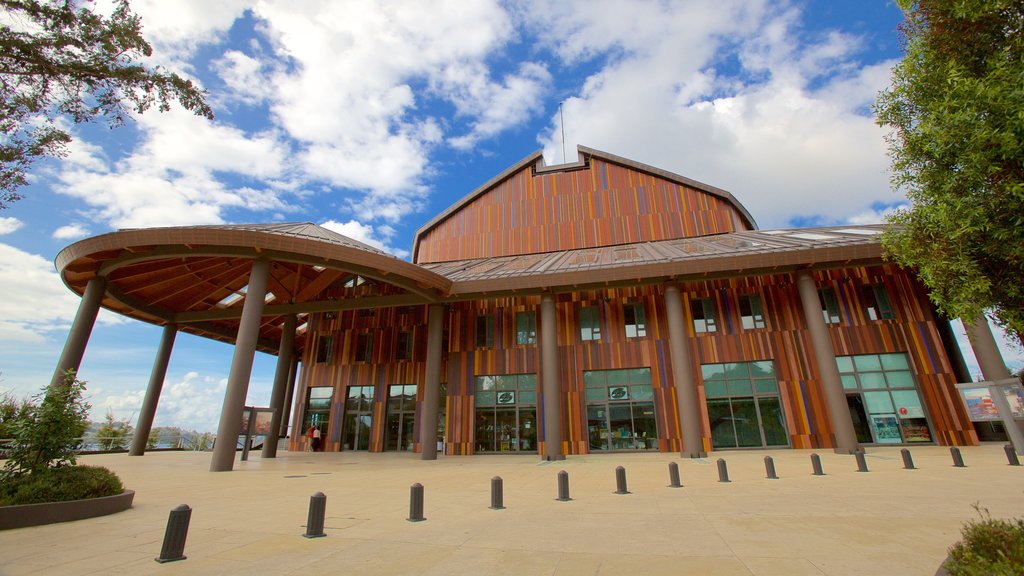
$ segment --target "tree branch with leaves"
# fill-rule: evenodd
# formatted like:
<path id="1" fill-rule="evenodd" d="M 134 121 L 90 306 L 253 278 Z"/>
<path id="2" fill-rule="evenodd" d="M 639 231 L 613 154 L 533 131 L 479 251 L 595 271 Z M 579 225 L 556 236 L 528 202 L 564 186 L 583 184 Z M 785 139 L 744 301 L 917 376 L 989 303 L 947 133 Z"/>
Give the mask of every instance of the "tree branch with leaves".
<path id="1" fill-rule="evenodd" d="M 213 112 L 205 100 L 205 92 L 188 80 L 159 66 L 149 67 L 139 61 L 152 55 L 152 47 L 142 36 L 141 19 L 131 11 L 128 0 L 118 1 L 109 18 L 86 8 L 78 1 L 0 0 L 4 14 L 0 18 L 0 199 L 0 210 L 20 198 L 18 189 L 27 184 L 27 173 L 33 162 L 43 156 L 60 157 L 66 155 L 71 136 L 61 119 L 79 123 L 104 121 L 111 127 L 121 126 L 135 113 L 142 113 L 155 106 L 160 111 L 168 111 L 174 102 L 198 115 L 213 119 Z"/>

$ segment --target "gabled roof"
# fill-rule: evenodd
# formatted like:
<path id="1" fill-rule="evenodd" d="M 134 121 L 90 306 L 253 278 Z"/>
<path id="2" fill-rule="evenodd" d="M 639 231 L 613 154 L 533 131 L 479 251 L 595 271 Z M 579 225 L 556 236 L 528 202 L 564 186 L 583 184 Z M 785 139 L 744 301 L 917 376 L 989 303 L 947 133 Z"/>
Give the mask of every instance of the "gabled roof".
<path id="1" fill-rule="evenodd" d="M 747 210 L 730 192 L 671 172 L 618 156 L 581 145 L 577 145 L 579 159 L 577 162 L 548 166 L 544 164 L 543 151 L 539 150 L 529 155 L 486 182 L 450 206 L 425 224 L 416 231 L 413 242 L 413 261 L 416 261 L 420 238 L 429 231 L 498 184 L 515 174 L 532 165 L 538 174 L 563 170 L 572 170 L 584 168 L 587 164 L 588 158 L 593 157 L 612 163 L 624 166 L 646 173 L 713 195 L 726 201 L 736 210 L 751 229 L 757 229 L 756 222 Z"/>

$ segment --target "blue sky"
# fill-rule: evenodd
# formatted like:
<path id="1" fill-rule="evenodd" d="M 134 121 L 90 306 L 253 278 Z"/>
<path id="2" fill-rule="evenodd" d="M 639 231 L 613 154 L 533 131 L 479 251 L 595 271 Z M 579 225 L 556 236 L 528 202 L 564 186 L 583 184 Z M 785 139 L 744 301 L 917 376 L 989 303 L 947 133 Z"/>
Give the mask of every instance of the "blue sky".
<path id="1" fill-rule="evenodd" d="M 179 110 L 146 113 L 127 127 L 79 126 L 68 158 L 37 164 L 25 198 L 0 214 L 0 280 L 7 290 L 0 308 L 0 390 L 28 396 L 48 382 L 79 301 L 54 273 L 53 257 L 65 246 L 84 237 L 128 227 L 259 222 L 311 221 L 408 258 L 414 230 L 453 202 L 534 150 L 543 149 L 548 163 L 574 162 L 577 143 L 627 157 L 729 190 L 747 207 L 762 228 L 874 222 L 904 198 L 889 188 L 883 131 L 873 124 L 869 107 L 901 54 L 896 28 L 903 15 L 887 0 L 760 1 L 756 0 L 510 2 L 308 2 L 228 0 L 159 2 L 133 2 L 155 51 L 151 62 L 190 76 L 207 90 L 217 118 L 212 123 Z M 103 312 L 79 373 L 88 383 L 96 418 L 109 411 L 135 421 L 161 330 Z M 213 431 L 221 408 L 231 347 L 181 334 L 174 350 L 155 424 Z M 249 391 L 249 404 L 267 405 L 274 358 L 258 354 Z M 1003 349 L 1010 364 L 1024 364 L 1020 350 Z"/>

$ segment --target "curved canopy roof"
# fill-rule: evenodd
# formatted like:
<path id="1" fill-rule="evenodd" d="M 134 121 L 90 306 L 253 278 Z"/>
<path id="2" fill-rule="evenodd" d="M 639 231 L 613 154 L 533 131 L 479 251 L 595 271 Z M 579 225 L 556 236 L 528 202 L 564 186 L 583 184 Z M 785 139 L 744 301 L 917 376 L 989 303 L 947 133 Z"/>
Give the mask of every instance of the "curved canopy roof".
<path id="1" fill-rule="evenodd" d="M 82 295 L 89 280 L 99 275 L 108 279 L 102 306 L 120 314 L 158 325 L 173 323 L 186 332 L 227 342 L 235 341 L 253 259 L 264 257 L 271 261 L 270 278 L 258 348 L 276 354 L 283 315 L 355 308 L 420 304 L 437 301 L 449 293 L 451 282 L 440 275 L 312 223 L 175 227 L 123 230 L 82 240 L 63 249 L 55 259 L 56 267 L 67 287 Z M 304 337 L 300 333 L 295 346 L 302 348 Z"/>

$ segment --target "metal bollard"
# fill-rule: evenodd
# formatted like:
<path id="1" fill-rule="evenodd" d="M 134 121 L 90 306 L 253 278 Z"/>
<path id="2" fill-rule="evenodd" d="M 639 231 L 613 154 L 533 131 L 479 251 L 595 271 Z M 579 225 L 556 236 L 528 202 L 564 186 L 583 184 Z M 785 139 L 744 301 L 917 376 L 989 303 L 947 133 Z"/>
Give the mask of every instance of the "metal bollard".
<path id="1" fill-rule="evenodd" d="M 1003 447 L 1007 457 L 1008 464 L 1012 466 L 1019 466 L 1021 465 L 1018 457 L 1012 444 L 1007 444 Z"/>
<path id="2" fill-rule="evenodd" d="M 411 522 L 417 522 L 424 521 L 425 517 L 423 516 L 424 500 L 424 491 L 423 486 L 419 483 L 414 483 L 410 489 L 410 514 L 407 520 Z"/>
<path id="3" fill-rule="evenodd" d="M 617 488 L 615 494 L 627 494 L 631 493 L 627 490 L 627 486 L 626 473 L 624 467 L 618 466 L 615 471 L 616 475 L 616 484 Z"/>
<path id="4" fill-rule="evenodd" d="M 670 487 L 677 488 L 682 487 L 680 479 L 680 476 L 678 464 L 674 462 L 670 462 L 668 465 L 669 470 L 670 482 Z"/>
<path id="5" fill-rule="evenodd" d="M 323 530 L 325 518 L 326 496 L 321 492 L 317 492 L 310 496 L 306 533 L 302 536 L 308 538 L 324 537 L 326 535 Z"/>
<path id="6" fill-rule="evenodd" d="M 503 505 L 503 481 L 501 477 L 496 476 L 491 479 L 491 504 L 489 508 L 495 510 L 500 510 L 505 508 Z"/>
<path id="7" fill-rule="evenodd" d="M 966 467 L 963 460 L 962 455 L 958 447 L 952 446 L 950 449 L 954 467 Z"/>
<path id="8" fill-rule="evenodd" d="M 912 456 L 908 448 L 901 449 L 901 453 L 905 469 L 914 469 L 916 468 L 914 464 Z"/>
<path id="9" fill-rule="evenodd" d="M 810 455 L 813 471 L 813 475 L 819 475 L 817 476 L 825 475 L 822 466 L 821 462 L 820 457 L 817 453 L 813 453 Z"/>
<path id="10" fill-rule="evenodd" d="M 858 472 L 869 472 L 869 471 L 865 456 L 865 452 L 860 451 L 855 452 L 855 456 L 857 463 L 858 468 Z"/>
<path id="11" fill-rule="evenodd" d="M 719 477 L 719 482 L 726 483 L 730 482 L 728 474 L 727 465 L 725 460 L 720 458 L 717 462 Z"/>
<path id="12" fill-rule="evenodd" d="M 765 456 L 764 459 L 767 479 L 778 479 L 773 459 L 771 456 Z"/>
<path id="13" fill-rule="evenodd" d="M 558 497 L 557 501 L 568 501 L 572 500 L 569 495 L 569 483 L 568 474 L 564 469 L 557 474 Z"/>
<path id="14" fill-rule="evenodd" d="M 160 563 L 164 563 L 187 559 L 183 554 L 192 509 L 187 505 L 183 504 L 175 508 L 170 512 L 160 555 L 155 560 Z"/>

